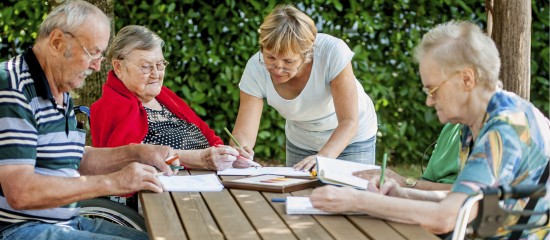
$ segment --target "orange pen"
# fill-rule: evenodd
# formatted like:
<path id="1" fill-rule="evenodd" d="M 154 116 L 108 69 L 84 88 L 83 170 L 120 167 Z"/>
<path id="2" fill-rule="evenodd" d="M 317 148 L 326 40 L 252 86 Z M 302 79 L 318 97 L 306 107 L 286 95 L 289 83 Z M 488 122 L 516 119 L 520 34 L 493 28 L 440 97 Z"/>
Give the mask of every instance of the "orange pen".
<path id="1" fill-rule="evenodd" d="M 169 157 L 165 160 L 166 164 L 170 165 L 171 163 L 178 159 L 179 155 L 178 157 L 178 154 L 176 154 L 174 155 L 170 157 Z"/>

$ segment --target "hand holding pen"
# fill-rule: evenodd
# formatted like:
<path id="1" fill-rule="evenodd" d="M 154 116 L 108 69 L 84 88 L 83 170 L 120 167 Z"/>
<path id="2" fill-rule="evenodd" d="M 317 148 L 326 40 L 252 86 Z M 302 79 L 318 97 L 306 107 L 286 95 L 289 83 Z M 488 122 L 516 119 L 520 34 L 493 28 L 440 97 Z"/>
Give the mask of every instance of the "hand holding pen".
<path id="1" fill-rule="evenodd" d="M 262 167 L 261 165 L 253 161 L 253 157 L 254 153 L 252 149 L 247 146 L 243 147 L 231 133 L 225 126 L 224 130 L 235 144 L 238 148 L 235 149 L 239 152 L 238 160 L 234 162 L 234 167 L 240 168 L 253 167 Z"/>

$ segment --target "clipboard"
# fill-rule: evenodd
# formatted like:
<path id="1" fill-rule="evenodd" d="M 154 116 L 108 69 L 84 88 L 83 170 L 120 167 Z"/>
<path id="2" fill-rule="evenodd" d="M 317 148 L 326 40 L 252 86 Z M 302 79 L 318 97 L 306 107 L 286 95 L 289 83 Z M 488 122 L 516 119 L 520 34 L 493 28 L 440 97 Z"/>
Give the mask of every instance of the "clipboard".
<path id="1" fill-rule="evenodd" d="M 301 177 L 299 178 L 295 177 L 291 177 L 279 175 L 271 175 L 259 175 L 253 176 L 230 180 L 223 180 L 222 184 L 225 188 L 234 189 L 240 189 L 262 191 L 266 192 L 285 193 L 311 188 L 318 186 L 323 185 L 321 181 L 314 177 L 306 178 Z"/>

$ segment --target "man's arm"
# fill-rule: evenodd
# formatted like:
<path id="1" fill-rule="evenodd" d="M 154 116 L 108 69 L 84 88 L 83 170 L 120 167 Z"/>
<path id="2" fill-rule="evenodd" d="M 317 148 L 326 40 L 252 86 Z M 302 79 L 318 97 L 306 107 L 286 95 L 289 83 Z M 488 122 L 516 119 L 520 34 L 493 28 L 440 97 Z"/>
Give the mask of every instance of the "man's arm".
<path id="1" fill-rule="evenodd" d="M 163 161 L 171 155 L 171 148 L 166 146 L 143 144 L 131 144 L 129 145 L 113 148 L 103 148 L 85 147 L 85 151 L 81 163 L 79 170 L 82 175 L 89 175 L 106 174 L 118 171 L 132 162 L 136 162 L 153 166 L 170 176 L 173 172 L 170 167 Z"/>
<path id="2" fill-rule="evenodd" d="M 0 183 L 4 195 L 11 207 L 18 210 L 43 209 L 57 207 L 72 203 L 80 200 L 85 199 L 108 195 L 118 195 L 143 190 L 148 190 L 156 192 L 162 192 L 162 185 L 159 180 L 155 177 L 156 170 L 154 167 L 142 164 L 132 163 L 124 168 L 120 171 L 106 175 L 71 177 L 62 177 L 42 175 L 35 173 L 34 165 L 0 165 Z"/>

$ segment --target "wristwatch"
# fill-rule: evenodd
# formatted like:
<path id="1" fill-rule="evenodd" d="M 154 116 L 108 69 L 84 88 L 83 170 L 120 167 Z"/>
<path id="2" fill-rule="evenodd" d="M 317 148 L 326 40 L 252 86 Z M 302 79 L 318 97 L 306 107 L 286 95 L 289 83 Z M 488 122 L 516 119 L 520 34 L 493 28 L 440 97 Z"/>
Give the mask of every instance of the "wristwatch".
<path id="1" fill-rule="evenodd" d="M 414 188 L 417 183 L 417 179 L 411 177 L 407 177 L 404 181 L 405 186 L 409 188 Z"/>

